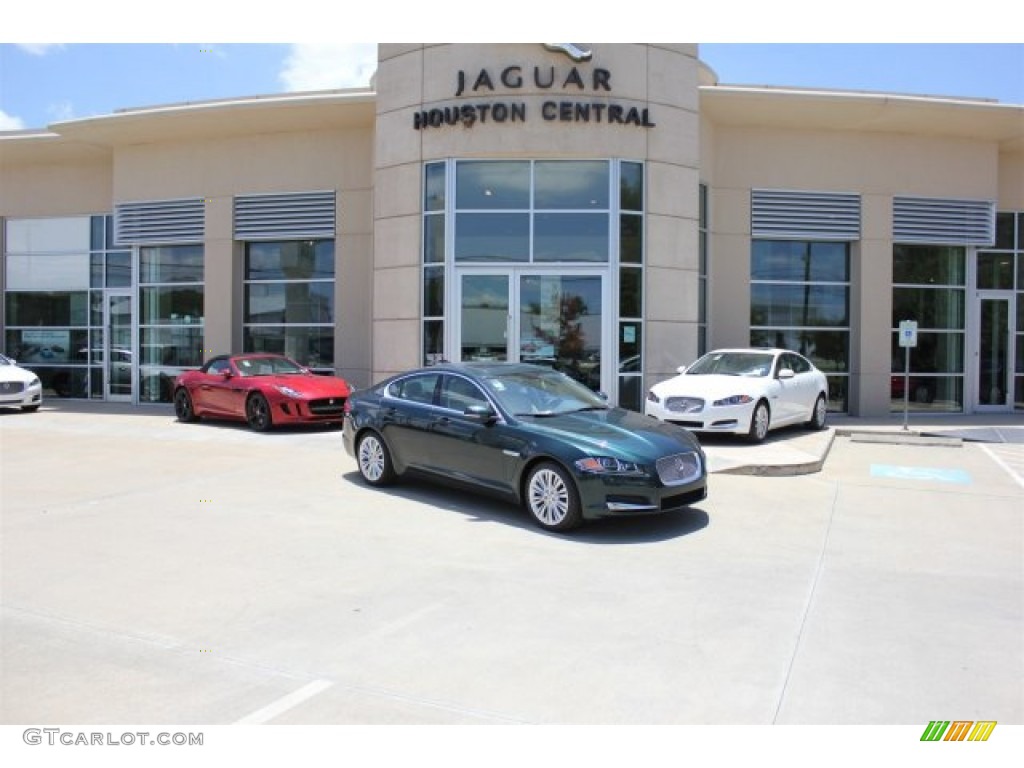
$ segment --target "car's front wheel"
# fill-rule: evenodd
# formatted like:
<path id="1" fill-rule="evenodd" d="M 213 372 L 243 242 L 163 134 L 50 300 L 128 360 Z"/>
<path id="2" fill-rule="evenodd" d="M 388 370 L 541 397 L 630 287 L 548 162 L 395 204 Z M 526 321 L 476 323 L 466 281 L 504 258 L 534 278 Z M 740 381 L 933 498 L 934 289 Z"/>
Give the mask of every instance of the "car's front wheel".
<path id="1" fill-rule="evenodd" d="M 255 431 L 267 431 L 272 425 L 272 418 L 269 404 L 264 395 L 257 392 L 252 395 L 247 402 L 246 409 L 247 424 Z"/>
<path id="2" fill-rule="evenodd" d="M 821 430 L 825 428 L 827 417 L 827 403 L 824 394 L 819 394 L 814 406 L 811 419 L 807 422 L 806 426 L 810 429 L 815 430 Z"/>
<path id="3" fill-rule="evenodd" d="M 748 439 L 753 442 L 758 443 L 763 441 L 766 437 L 769 430 L 770 418 L 770 413 L 767 405 L 763 400 L 757 403 L 752 415 L 751 422 L 748 433 Z"/>
<path id="4" fill-rule="evenodd" d="M 356 448 L 356 455 L 358 467 L 361 476 L 368 484 L 379 487 L 392 483 L 396 476 L 388 449 L 380 436 L 374 432 L 366 432 L 358 440 Z"/>
<path id="5" fill-rule="evenodd" d="M 22 406 L 21 409 L 24 412 L 37 412 L 40 406 L 39 404 L 34 404 L 36 405 Z"/>
<path id="6" fill-rule="evenodd" d="M 188 390 L 183 387 L 175 391 L 174 400 L 174 406 L 177 419 L 182 422 L 192 422 L 197 420 L 192 401 Z"/>
<path id="7" fill-rule="evenodd" d="M 545 462 L 537 465 L 531 470 L 526 482 L 525 504 L 535 522 L 545 530 L 563 532 L 579 526 L 583 520 L 579 496 L 575 483 L 566 471 L 552 462 Z"/>

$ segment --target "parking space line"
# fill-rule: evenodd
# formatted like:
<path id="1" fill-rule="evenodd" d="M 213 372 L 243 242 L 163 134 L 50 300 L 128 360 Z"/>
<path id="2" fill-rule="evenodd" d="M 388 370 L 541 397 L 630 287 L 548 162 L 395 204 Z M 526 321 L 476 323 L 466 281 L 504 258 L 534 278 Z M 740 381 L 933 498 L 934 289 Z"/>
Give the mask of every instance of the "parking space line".
<path id="1" fill-rule="evenodd" d="M 1024 488 L 1024 478 L 999 455 L 987 445 L 980 445 L 979 447 L 1015 480 L 1017 484 Z"/>
<path id="2" fill-rule="evenodd" d="M 235 722 L 236 725 L 243 725 L 262 724 L 310 699 L 333 685 L 333 683 L 323 680 L 316 680 Z"/>

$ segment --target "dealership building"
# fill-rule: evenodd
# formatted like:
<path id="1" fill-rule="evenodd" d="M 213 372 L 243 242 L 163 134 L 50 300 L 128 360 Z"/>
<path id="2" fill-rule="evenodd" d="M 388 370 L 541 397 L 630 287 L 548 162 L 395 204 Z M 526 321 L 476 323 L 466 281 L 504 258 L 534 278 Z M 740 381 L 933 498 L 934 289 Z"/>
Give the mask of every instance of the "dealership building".
<path id="1" fill-rule="evenodd" d="M 878 417 L 903 408 L 947 414 L 1024 411 L 1024 107 L 983 99 L 720 84 L 694 44 L 381 44 L 371 87 L 135 108 L 0 135 L 0 337 L 3 351 L 40 375 L 48 397 L 141 403 L 169 401 L 172 377 L 218 353 L 276 351 L 362 387 L 398 371 L 443 360 L 531 361 L 557 367 L 630 408 L 641 410 L 646 389 L 708 349 L 778 345 L 802 352 L 829 376 L 831 411 Z M 917 323 L 907 386 L 899 325 Z"/>

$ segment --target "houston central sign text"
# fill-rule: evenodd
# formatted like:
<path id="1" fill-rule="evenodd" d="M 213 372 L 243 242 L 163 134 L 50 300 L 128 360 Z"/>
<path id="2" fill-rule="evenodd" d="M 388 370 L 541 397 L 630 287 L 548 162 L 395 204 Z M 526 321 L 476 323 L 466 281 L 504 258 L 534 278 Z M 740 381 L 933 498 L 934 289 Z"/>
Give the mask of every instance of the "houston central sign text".
<path id="1" fill-rule="evenodd" d="M 486 98 L 498 94 L 499 90 L 514 92 L 531 86 L 542 91 L 557 91 L 560 97 L 543 100 L 537 111 L 541 120 L 552 122 L 573 122 L 630 125 L 646 128 L 656 127 L 650 117 L 649 108 L 620 104 L 610 100 L 612 74 L 609 70 L 596 67 L 589 71 L 573 66 L 566 69 L 553 66 L 524 67 L 520 65 L 510 65 L 498 70 L 481 69 L 474 73 L 458 70 L 453 97 L 460 99 L 458 103 L 421 110 L 414 114 L 413 125 L 415 130 L 461 125 L 468 128 L 480 123 L 525 123 L 530 115 L 530 104 L 521 100 L 494 100 Z"/>

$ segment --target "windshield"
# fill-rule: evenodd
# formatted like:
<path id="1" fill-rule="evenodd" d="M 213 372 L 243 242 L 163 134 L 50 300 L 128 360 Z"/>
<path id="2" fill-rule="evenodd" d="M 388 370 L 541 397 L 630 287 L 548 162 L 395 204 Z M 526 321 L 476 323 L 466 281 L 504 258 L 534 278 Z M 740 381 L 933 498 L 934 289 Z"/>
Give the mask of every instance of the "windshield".
<path id="1" fill-rule="evenodd" d="M 553 370 L 539 369 L 535 371 L 521 371 L 490 376 L 483 379 L 486 388 L 501 405 L 514 416 L 551 416 L 587 410 L 608 409 L 608 403 L 583 385 L 563 374 Z"/>
<path id="2" fill-rule="evenodd" d="M 306 371 L 299 365 L 290 359 L 282 357 L 255 357 L 253 358 L 240 358 L 235 360 L 235 364 L 242 376 L 256 376 L 302 374 Z"/>
<path id="3" fill-rule="evenodd" d="M 8 358 L 3 355 L 0 355 L 0 365 L 12 365 L 14 364 L 12 360 Z"/>
<path id="4" fill-rule="evenodd" d="M 699 359 L 695 364 L 685 371 L 685 375 L 706 375 L 710 374 L 761 377 L 767 376 L 771 373 L 773 358 L 772 353 L 744 352 L 712 352 Z"/>

